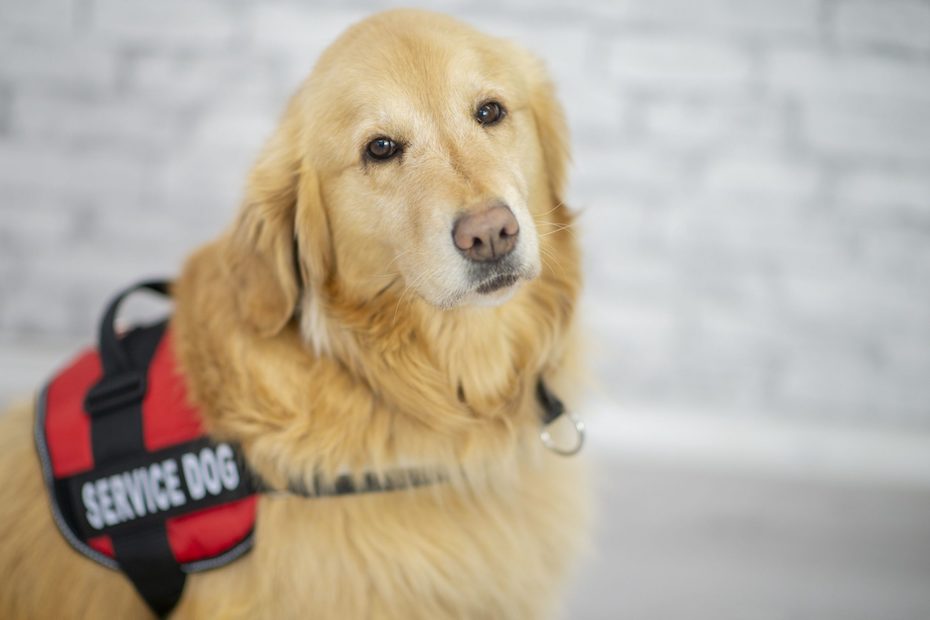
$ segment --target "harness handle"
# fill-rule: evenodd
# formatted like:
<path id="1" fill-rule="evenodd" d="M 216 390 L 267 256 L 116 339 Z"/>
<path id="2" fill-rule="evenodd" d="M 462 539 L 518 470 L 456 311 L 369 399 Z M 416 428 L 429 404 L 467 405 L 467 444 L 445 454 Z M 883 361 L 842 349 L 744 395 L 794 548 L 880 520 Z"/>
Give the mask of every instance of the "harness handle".
<path id="1" fill-rule="evenodd" d="M 85 411 L 93 417 L 120 410 L 131 403 L 141 401 L 146 391 L 145 375 L 135 367 L 116 333 L 115 326 L 116 315 L 123 301 L 134 292 L 141 290 L 147 290 L 169 297 L 170 282 L 166 280 L 150 280 L 137 283 L 123 290 L 109 304 L 99 326 L 99 351 L 104 373 L 103 378 L 90 389 L 85 397 L 84 405 Z"/>
<path id="2" fill-rule="evenodd" d="M 124 300 L 133 293 L 140 290 L 148 290 L 166 297 L 170 296 L 169 289 L 171 281 L 163 280 L 149 280 L 137 283 L 123 290 L 109 304 L 99 326 L 99 342 L 101 357 L 107 374 L 131 369 L 132 365 L 115 331 L 115 321 L 118 310 Z"/>

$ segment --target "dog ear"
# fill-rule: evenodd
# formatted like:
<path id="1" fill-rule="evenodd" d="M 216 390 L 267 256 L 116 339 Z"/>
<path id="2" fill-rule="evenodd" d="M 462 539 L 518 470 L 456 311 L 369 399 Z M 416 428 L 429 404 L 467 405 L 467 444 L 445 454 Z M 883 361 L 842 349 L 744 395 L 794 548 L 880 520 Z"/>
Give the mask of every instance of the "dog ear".
<path id="1" fill-rule="evenodd" d="M 333 273 L 335 260 L 329 221 L 323 200 L 319 180 L 319 175 L 311 164 L 304 159 L 298 173 L 298 189 L 295 224 L 296 228 L 296 240 L 294 245 L 299 254 L 297 261 L 304 285 L 315 290 L 315 295 L 322 295 L 324 287 Z"/>
<path id="2" fill-rule="evenodd" d="M 281 331 L 297 312 L 304 286 L 323 282 L 331 264 L 328 225 L 320 196 L 317 173 L 301 158 L 297 145 L 300 134 L 294 109 L 298 106 L 292 105 L 276 132 L 266 145 L 249 175 L 244 203 L 234 224 L 224 243 L 224 261 L 230 275 L 239 317 L 263 336 L 272 336 Z"/>
<path id="3" fill-rule="evenodd" d="M 554 84 L 550 78 L 543 62 L 535 56 L 524 52 L 528 68 L 526 74 L 528 82 L 530 106 L 536 127 L 553 201 L 558 202 L 563 195 L 567 178 L 567 169 L 570 161 L 569 132 L 563 109 L 556 96 Z"/>

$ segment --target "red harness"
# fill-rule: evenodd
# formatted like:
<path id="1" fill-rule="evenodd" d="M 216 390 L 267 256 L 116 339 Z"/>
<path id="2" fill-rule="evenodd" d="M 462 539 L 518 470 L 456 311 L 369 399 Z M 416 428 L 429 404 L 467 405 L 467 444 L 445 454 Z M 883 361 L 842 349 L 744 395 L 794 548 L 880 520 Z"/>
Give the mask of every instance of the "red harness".
<path id="1" fill-rule="evenodd" d="M 118 340 L 111 327 L 118 304 L 133 288 L 120 295 L 111 305 L 101 327 L 100 349 L 84 351 L 49 381 L 38 399 L 35 440 L 51 498 L 54 520 L 67 541 L 80 553 L 107 567 L 124 571 L 156 614 L 168 614 L 181 596 L 186 574 L 223 566 L 244 554 L 252 547 L 259 487 L 234 445 L 214 442 L 205 434 L 199 412 L 190 404 L 184 377 L 178 372 L 171 331 L 166 322 L 134 329 Z M 148 283 L 143 287 L 166 293 L 164 283 Z"/>
<path id="2" fill-rule="evenodd" d="M 256 495 L 251 492 L 240 498 L 230 496 L 239 486 L 240 472 L 223 480 L 223 468 L 237 467 L 230 447 L 208 446 L 198 412 L 188 402 L 184 379 L 176 370 L 170 329 L 165 329 L 147 371 L 148 390 L 141 406 L 145 466 L 131 458 L 106 465 L 96 463 L 91 438 L 91 420 L 83 405 L 86 393 L 103 375 L 98 351 L 84 351 L 49 382 L 39 402 L 37 437 L 44 468 L 57 493 L 78 500 L 76 511 L 59 510 L 63 519 L 55 521 L 67 527 L 66 536 L 79 551 L 105 565 L 116 568 L 112 535 L 150 525 L 153 517 L 164 518 L 167 541 L 173 556 L 186 572 L 199 570 L 195 563 L 212 559 L 211 567 L 230 561 L 250 548 L 256 509 Z M 171 457 L 181 450 L 181 460 Z M 58 496 L 57 508 L 64 504 Z M 121 480 L 111 485 L 114 476 Z M 183 501 L 176 492 L 184 492 Z"/>

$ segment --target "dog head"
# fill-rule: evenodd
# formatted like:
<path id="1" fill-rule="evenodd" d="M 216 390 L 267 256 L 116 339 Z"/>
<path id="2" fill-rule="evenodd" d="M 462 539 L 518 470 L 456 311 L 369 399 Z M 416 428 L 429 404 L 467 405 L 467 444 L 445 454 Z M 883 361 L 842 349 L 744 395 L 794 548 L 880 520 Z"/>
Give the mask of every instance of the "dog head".
<path id="1" fill-rule="evenodd" d="M 484 35 L 450 18 L 422 11 L 403 10 L 376 15 L 347 30 L 321 57 L 313 72 L 293 98 L 279 126 L 250 175 L 244 207 L 226 243 L 226 257 L 242 317 L 265 335 L 278 332 L 294 314 L 303 290 L 308 291 L 302 312 L 312 316 L 313 298 L 335 279 L 342 294 L 364 301 L 392 287 L 438 308 L 503 304 L 522 283 L 539 275 L 542 238 L 537 225 L 558 205 L 566 174 L 567 132 L 563 115 L 541 63 L 514 44 Z"/>

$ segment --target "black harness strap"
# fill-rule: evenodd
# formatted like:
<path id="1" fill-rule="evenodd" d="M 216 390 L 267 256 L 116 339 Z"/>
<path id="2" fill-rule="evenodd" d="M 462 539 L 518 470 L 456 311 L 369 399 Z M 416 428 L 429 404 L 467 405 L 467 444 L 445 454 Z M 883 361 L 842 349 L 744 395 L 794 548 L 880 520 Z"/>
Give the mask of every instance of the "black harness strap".
<path id="1" fill-rule="evenodd" d="M 100 467 L 145 451 L 143 434 L 142 405 L 146 390 L 146 371 L 165 330 L 165 323 L 136 330 L 132 338 L 118 339 L 114 329 L 114 322 L 119 306 L 126 296 L 142 287 L 164 295 L 169 293 L 165 282 L 145 282 L 125 290 L 111 302 L 100 325 L 99 353 L 103 368 L 103 377 L 87 392 L 84 407 L 90 418 L 91 440 L 95 466 Z M 186 576 L 172 554 L 164 523 L 137 531 L 110 534 L 116 561 L 150 608 L 161 616 L 165 616 L 175 607 L 182 593 Z"/>

